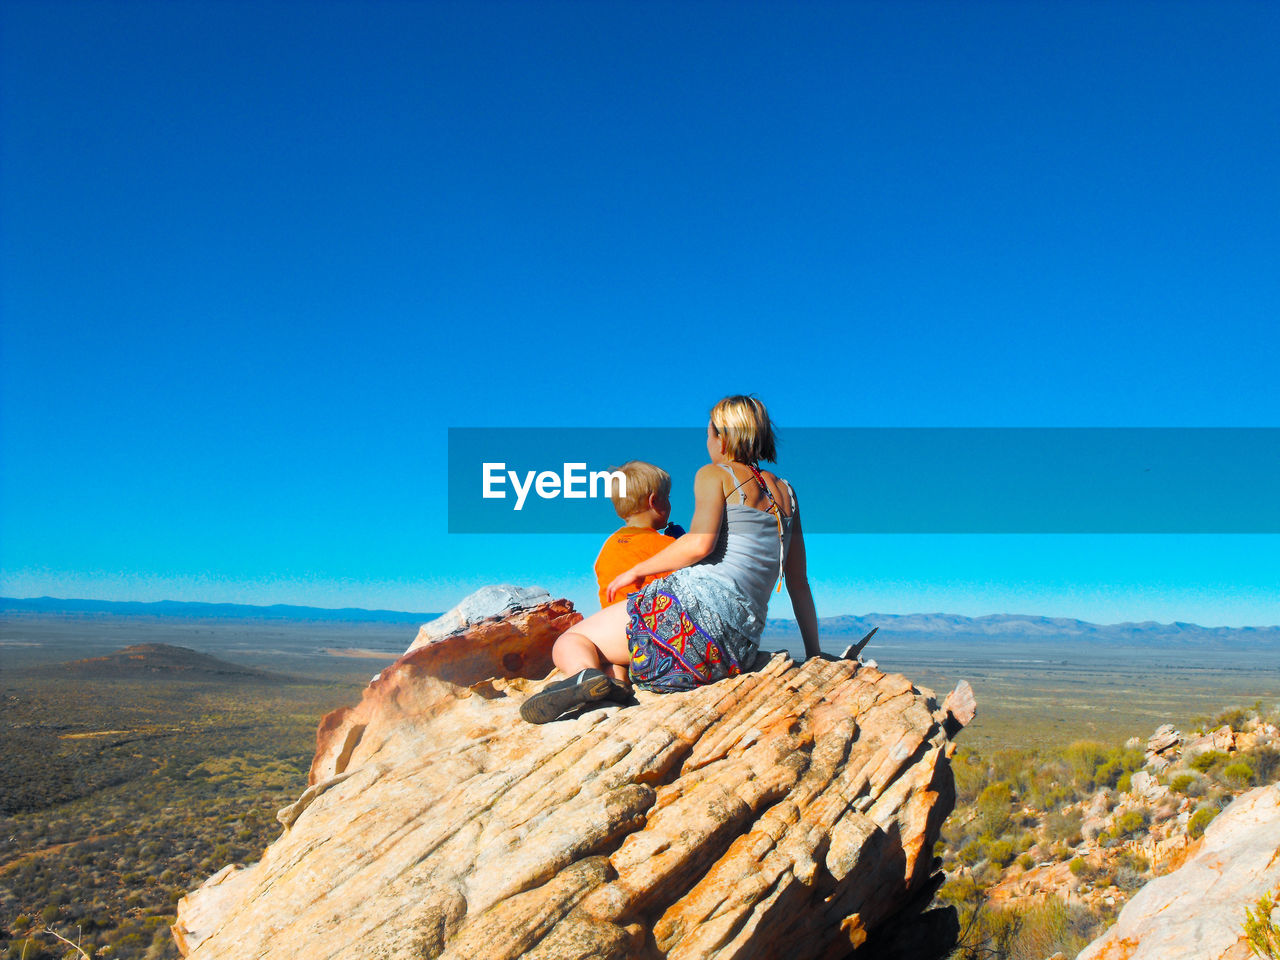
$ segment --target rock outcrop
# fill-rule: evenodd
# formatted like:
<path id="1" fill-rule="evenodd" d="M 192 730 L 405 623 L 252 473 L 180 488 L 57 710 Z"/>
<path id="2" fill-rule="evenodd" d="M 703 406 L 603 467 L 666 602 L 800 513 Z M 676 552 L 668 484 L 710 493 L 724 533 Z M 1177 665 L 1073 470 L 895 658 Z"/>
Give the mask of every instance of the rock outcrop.
<path id="1" fill-rule="evenodd" d="M 951 736 L 973 715 L 972 693 L 964 683 L 939 707 L 930 691 L 852 660 L 815 658 L 799 665 L 783 653 L 761 658 L 752 672 L 690 692 L 663 696 L 639 692 L 635 706 L 597 705 L 573 718 L 537 727 L 519 720 L 519 704 L 548 681 L 550 643 L 579 617 L 567 602 L 549 600 L 476 622 L 461 621 L 383 670 L 357 706 L 326 717 L 320 728 L 310 787 L 279 816 L 286 829 L 256 865 L 222 870 L 181 902 L 174 932 L 182 952 L 194 960 L 369 958 L 615 958 L 844 957 L 872 936 L 890 949 L 925 955 L 893 932 L 892 917 L 921 911 L 941 877 L 932 847 L 954 802 Z M 935 912 L 912 929 L 955 929 Z"/>
<path id="2" fill-rule="evenodd" d="M 468 596 L 454 608 L 421 627 L 417 636 L 406 652 L 410 652 L 424 645 L 437 642 L 463 633 L 476 624 L 503 619 L 542 605 L 552 603 L 553 599 L 547 591 L 534 587 L 525 588 L 508 584 L 486 586 Z"/>
<path id="3" fill-rule="evenodd" d="M 1280 783 L 1251 790 L 1235 799 L 1208 827 L 1199 847 L 1179 869 L 1149 882 L 1125 905 L 1114 927 L 1080 953 L 1077 960 L 1170 960 L 1177 957 L 1198 960 L 1244 960 L 1252 955 L 1243 935 L 1244 911 L 1280 883 Z"/>
<path id="4" fill-rule="evenodd" d="M 309 785 L 326 781 L 359 764 L 382 747 L 384 738 L 409 716 L 419 721 L 450 708 L 459 696 L 471 696 L 469 687 L 482 681 L 544 677 L 554 669 L 550 651 L 557 636 L 582 619 L 568 600 L 552 600 L 546 592 L 505 587 L 486 587 L 437 620 L 423 626 L 405 654 L 371 681 L 357 707 L 336 710 L 322 718 L 317 734 L 317 747 L 309 775 Z"/>
<path id="5" fill-rule="evenodd" d="M 1158 772 L 1166 768 L 1171 762 L 1177 758 L 1179 746 L 1182 742 L 1182 736 L 1171 723 L 1166 723 L 1157 728 L 1146 744 L 1145 758 L 1147 766 Z"/>

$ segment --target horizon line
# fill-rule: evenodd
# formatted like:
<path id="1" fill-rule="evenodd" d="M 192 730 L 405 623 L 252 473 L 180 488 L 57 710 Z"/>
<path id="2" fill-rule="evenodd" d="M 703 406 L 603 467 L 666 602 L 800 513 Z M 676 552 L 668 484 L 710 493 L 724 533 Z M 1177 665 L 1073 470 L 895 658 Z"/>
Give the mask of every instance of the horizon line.
<path id="1" fill-rule="evenodd" d="M 146 606 L 175 605 L 221 607 L 242 607 L 255 610 L 297 609 L 322 611 L 336 613 L 351 612 L 399 615 L 416 618 L 427 617 L 435 619 L 450 611 L 411 611 L 347 606 L 335 608 L 289 603 L 256 604 L 228 601 L 176 600 L 168 599 L 151 601 L 56 597 L 44 595 L 39 597 L 18 597 L 0 596 L 0 604 L 11 602 L 27 603 L 45 601 L 68 603 L 103 604 Z M 936 611 L 920 611 L 909 613 L 889 613 L 870 611 L 864 613 L 842 613 L 818 618 L 819 622 L 841 618 L 895 617 L 899 618 L 932 616 L 953 617 L 970 621 L 1002 617 L 1021 617 L 1055 621 L 1064 620 L 1104 627 L 1138 626 L 1149 624 L 1171 627 L 1188 626 L 1211 630 L 1217 629 L 1240 630 L 1280 630 L 1280 624 L 1256 624 L 1237 626 L 1212 626 L 1189 621 L 1128 620 L 1105 623 L 1078 618 L 1028 613 L 995 613 L 973 616 Z M 791 617 L 768 617 L 765 627 L 772 623 L 795 623 Z"/>

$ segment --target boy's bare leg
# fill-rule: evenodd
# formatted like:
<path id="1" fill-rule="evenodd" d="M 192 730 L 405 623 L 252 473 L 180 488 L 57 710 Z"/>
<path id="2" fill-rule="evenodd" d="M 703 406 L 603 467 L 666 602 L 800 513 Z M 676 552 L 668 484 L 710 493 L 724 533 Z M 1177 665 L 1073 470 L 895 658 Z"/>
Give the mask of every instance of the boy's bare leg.
<path id="1" fill-rule="evenodd" d="M 617 679 L 625 679 L 630 657 L 626 633 L 628 617 L 625 604 L 616 603 L 585 619 L 560 636 L 554 643 L 552 657 L 557 668 L 566 676 L 571 676 L 586 668 L 601 669 Z"/>
<path id="2" fill-rule="evenodd" d="M 520 706 L 520 715 L 526 721 L 539 724 L 550 722 L 580 704 L 611 698 L 616 689 L 614 680 L 620 667 L 630 661 L 626 633 L 627 615 L 625 605 L 616 604 L 588 618 L 556 639 L 552 649 L 552 657 L 556 666 L 568 679 L 550 684 L 524 701 Z M 600 672 L 602 667 L 607 673 L 603 677 Z"/>

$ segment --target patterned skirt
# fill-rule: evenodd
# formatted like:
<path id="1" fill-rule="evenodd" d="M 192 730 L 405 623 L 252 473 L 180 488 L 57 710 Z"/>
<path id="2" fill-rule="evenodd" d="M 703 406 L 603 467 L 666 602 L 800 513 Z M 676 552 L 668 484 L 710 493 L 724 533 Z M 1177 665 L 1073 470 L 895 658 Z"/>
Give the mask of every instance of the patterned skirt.
<path id="1" fill-rule="evenodd" d="M 629 674 L 634 685 L 655 692 L 679 692 L 737 675 L 753 663 L 764 622 L 754 616 L 746 599 L 732 582 L 694 567 L 681 569 L 627 596 L 628 627 L 627 632 L 631 659 Z"/>

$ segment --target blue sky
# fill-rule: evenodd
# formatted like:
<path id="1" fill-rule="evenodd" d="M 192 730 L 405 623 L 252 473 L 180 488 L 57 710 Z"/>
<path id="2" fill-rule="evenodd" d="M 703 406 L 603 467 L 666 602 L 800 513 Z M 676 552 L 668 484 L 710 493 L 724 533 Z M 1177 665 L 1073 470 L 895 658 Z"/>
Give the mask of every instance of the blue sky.
<path id="1" fill-rule="evenodd" d="M 1280 308 L 1280 62 L 1273 53 L 1280 8 L 1270 3 L 79 3 L 18 1 L 1 6 L 0 124 L 0 593 L 440 609 L 487 581 L 536 582 L 590 607 L 594 537 L 449 536 L 445 531 L 445 437 L 448 426 L 699 426 L 720 395 L 756 390 L 783 426 L 1280 426 L 1275 374 Z M 1178 619 L 1214 624 L 1280 624 L 1280 536 L 837 536 L 812 537 L 810 565 L 820 612 L 1046 613 L 1097 620 Z"/>

